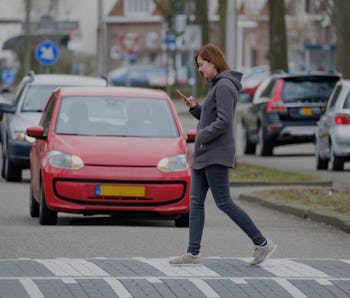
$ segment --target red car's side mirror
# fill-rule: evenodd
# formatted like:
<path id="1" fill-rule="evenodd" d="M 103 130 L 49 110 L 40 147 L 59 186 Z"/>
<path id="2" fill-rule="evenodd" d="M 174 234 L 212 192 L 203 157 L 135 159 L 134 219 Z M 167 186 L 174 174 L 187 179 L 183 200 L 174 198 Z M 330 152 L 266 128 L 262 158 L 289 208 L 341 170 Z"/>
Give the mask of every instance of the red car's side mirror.
<path id="1" fill-rule="evenodd" d="M 187 135 L 187 143 L 193 143 L 195 142 L 196 134 L 196 130 L 194 129 L 190 129 L 192 130 L 188 130 Z"/>
<path id="2" fill-rule="evenodd" d="M 41 126 L 33 126 L 35 127 L 30 127 L 26 129 L 27 135 L 34 138 L 39 139 L 46 139 L 46 136 L 44 134 L 44 128 Z"/>

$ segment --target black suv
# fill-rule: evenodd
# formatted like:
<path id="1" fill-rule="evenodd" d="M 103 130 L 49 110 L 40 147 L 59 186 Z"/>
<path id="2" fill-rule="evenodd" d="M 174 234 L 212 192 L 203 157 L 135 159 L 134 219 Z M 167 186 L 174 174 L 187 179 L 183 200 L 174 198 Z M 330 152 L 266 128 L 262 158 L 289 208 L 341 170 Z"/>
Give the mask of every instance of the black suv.
<path id="1" fill-rule="evenodd" d="M 32 71 L 23 78 L 16 89 L 12 103 L 0 103 L 0 113 L 2 117 L 0 124 L 0 140 L 2 144 L 2 166 L 1 173 L 3 178 L 8 181 L 20 181 L 22 170 L 30 167 L 29 154 L 34 139 L 27 136 L 26 132 L 26 128 L 38 124 L 44 107 L 52 92 L 59 86 L 107 86 L 108 82 L 102 78 L 73 75 L 53 74 L 40 74 L 36 75 Z"/>
<path id="2" fill-rule="evenodd" d="M 243 152 L 246 154 L 255 154 L 257 149 L 259 155 L 264 156 L 272 156 L 274 147 L 282 145 L 301 143 L 313 142 L 317 122 L 325 110 L 326 102 L 337 82 L 341 79 L 341 75 L 337 73 L 303 73 L 297 74 L 281 73 L 271 75 L 262 82 L 258 88 L 250 105 L 243 115 L 242 120 Z"/>

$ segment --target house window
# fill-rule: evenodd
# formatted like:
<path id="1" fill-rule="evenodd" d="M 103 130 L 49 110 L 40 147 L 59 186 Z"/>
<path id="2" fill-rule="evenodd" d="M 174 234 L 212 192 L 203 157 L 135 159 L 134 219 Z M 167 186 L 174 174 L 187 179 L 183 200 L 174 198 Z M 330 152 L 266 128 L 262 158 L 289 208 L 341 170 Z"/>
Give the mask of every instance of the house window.
<path id="1" fill-rule="evenodd" d="M 155 6 L 153 0 L 125 0 L 124 5 L 124 14 L 127 15 L 147 15 L 151 14 L 154 10 Z"/>

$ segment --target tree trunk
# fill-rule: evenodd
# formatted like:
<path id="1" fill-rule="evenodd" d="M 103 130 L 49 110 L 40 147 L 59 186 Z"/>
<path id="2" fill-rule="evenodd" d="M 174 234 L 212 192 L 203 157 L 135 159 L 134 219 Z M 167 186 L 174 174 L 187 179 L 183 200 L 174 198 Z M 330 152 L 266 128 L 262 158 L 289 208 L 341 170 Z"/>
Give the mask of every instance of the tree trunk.
<path id="1" fill-rule="evenodd" d="M 196 20 L 196 24 L 200 25 L 202 30 L 202 43 L 203 45 L 208 43 L 209 41 L 209 32 L 208 13 L 208 9 L 207 0 L 195 0 L 196 8 L 195 12 Z"/>
<path id="2" fill-rule="evenodd" d="M 219 0 L 219 15 L 220 37 L 220 45 L 219 45 L 221 49 L 226 49 L 226 26 L 227 8 L 227 0 Z"/>
<path id="3" fill-rule="evenodd" d="M 335 3 L 335 11 L 336 33 L 336 65 L 337 71 L 341 72 L 344 78 L 350 78 L 350 54 L 349 56 L 350 48 L 350 42 L 349 44 L 350 36 L 350 30 L 349 23 L 348 19 L 350 14 L 350 1 L 336 0 Z"/>
<path id="4" fill-rule="evenodd" d="M 270 37 L 269 35 L 270 45 L 269 56 L 271 72 L 282 70 L 288 72 L 288 65 L 287 42 L 285 20 L 285 16 L 284 1 L 280 0 L 269 0 L 270 15 L 269 20 L 269 29 Z"/>

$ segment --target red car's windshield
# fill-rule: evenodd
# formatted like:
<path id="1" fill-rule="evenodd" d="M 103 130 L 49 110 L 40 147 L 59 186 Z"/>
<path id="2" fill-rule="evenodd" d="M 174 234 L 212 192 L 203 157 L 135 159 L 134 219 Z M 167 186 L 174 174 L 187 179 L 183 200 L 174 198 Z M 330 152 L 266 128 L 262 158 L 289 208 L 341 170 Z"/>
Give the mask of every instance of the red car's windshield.
<path id="1" fill-rule="evenodd" d="M 66 97 L 62 99 L 57 120 L 55 132 L 59 134 L 102 136 L 119 136 L 142 137 L 179 137 L 179 132 L 169 106 L 165 100 L 136 98 L 106 97 Z"/>

